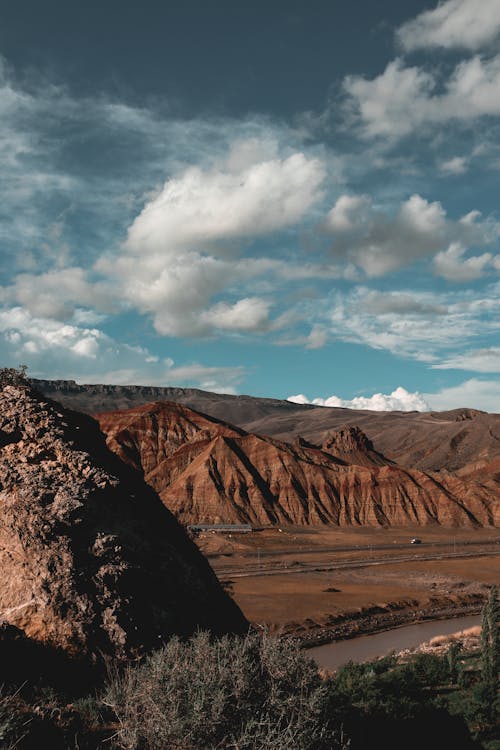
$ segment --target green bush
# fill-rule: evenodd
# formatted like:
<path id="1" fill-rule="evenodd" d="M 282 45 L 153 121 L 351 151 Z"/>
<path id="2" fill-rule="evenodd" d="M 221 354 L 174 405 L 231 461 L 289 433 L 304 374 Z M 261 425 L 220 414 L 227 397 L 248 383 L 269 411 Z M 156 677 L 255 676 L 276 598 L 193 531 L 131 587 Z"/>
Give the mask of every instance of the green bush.
<path id="1" fill-rule="evenodd" d="M 426 697 L 422 692 L 420 684 L 415 678 L 413 671 L 406 666 L 396 665 L 392 659 L 358 664 L 350 663 L 339 670 L 330 690 L 334 699 L 332 710 L 336 712 L 340 719 L 340 713 L 348 723 L 356 721 L 358 716 L 367 716 L 390 719 L 407 720 L 417 717 L 426 701 Z"/>
<path id="2" fill-rule="evenodd" d="M 128 750 L 238 750 L 331 750 L 344 746 L 339 734 L 328 718 L 328 686 L 320 680 L 316 665 L 302 654 L 296 645 L 291 642 L 252 635 L 245 638 L 228 637 L 213 641 L 207 633 L 199 633 L 185 644 L 175 637 L 162 649 L 147 658 L 143 664 L 129 669 L 114 678 L 106 691 L 104 701 L 114 712 L 120 725 L 115 738 L 119 746 Z"/>

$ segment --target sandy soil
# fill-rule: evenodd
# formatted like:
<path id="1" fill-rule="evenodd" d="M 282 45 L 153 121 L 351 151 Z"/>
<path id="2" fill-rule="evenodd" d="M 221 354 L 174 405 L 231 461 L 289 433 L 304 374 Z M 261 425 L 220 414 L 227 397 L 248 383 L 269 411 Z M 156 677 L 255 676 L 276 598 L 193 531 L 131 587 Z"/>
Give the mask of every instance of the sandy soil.
<path id="1" fill-rule="evenodd" d="M 210 533 L 198 540 L 199 546 L 208 556 L 219 577 L 252 623 L 277 631 L 298 635 L 306 641 L 317 642 L 375 631 L 429 617 L 449 617 L 455 614 L 479 612 L 489 586 L 500 581 L 500 529 L 464 530 L 420 527 L 413 529 L 299 529 L 267 530 L 229 538 Z M 421 545 L 410 545 L 410 539 L 417 536 L 423 540 Z"/>

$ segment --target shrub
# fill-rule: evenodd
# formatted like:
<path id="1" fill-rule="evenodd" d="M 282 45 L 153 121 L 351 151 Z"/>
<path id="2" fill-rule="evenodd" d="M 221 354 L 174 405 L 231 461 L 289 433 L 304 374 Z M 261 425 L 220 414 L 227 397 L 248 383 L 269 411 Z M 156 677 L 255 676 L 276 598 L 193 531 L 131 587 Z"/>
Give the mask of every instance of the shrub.
<path id="1" fill-rule="evenodd" d="M 27 365 L 19 365 L 19 368 L 0 368 L 0 388 L 3 388 L 8 385 L 28 385 L 27 370 Z"/>
<path id="2" fill-rule="evenodd" d="M 19 702 L 16 694 L 5 693 L 2 687 L 0 694 L 0 747 L 5 748 L 13 748 L 27 735 L 27 728 L 29 721 L 23 715 L 19 708 Z"/>
<path id="3" fill-rule="evenodd" d="M 329 750 L 342 747 L 340 735 L 328 720 L 328 688 L 320 679 L 316 665 L 302 654 L 296 645 L 291 642 L 252 635 L 245 638 L 228 636 L 213 641 L 207 633 L 198 633 L 185 644 L 175 637 L 161 650 L 148 657 L 142 665 L 127 669 L 123 675 L 113 678 L 103 700 L 114 711 L 119 723 L 116 739 L 119 746 L 128 750 L 242 750 Z"/>

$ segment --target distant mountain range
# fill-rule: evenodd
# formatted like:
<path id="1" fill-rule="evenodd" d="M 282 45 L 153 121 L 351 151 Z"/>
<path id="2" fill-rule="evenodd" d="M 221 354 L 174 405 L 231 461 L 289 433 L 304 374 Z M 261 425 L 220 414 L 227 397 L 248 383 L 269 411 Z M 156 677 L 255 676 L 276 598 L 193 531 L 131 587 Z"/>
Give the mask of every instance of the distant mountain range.
<path id="1" fill-rule="evenodd" d="M 328 432 L 344 425 L 360 427 L 381 454 L 403 466 L 428 471 L 449 471 L 489 469 L 490 463 L 500 456 L 500 414 L 491 414 L 467 408 L 444 412 L 381 412 L 301 405 L 282 400 L 212 393 L 194 389 L 106 385 L 79 385 L 72 381 L 34 380 L 34 385 L 46 395 L 74 409 L 90 414 L 129 408 L 150 402 L 167 400 L 176 402 L 254 433 L 292 442 L 298 434 L 314 444 L 321 444 Z"/>

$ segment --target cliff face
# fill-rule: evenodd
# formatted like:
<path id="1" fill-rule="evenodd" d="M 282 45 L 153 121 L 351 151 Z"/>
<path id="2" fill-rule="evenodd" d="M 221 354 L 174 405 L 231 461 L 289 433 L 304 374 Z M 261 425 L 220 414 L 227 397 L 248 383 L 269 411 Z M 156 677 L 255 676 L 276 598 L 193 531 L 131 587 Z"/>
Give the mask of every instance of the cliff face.
<path id="1" fill-rule="evenodd" d="M 128 467 L 107 449 L 97 423 L 91 418 L 64 409 L 58 404 L 46 401 L 26 388 L 9 386 L 0 391 L 0 619 L 18 627 L 35 640 L 54 645 L 76 655 L 108 654 L 118 659 L 134 657 L 156 646 L 173 633 L 190 634 L 200 627 L 220 632 L 245 629 L 244 617 L 222 590 L 209 566 L 150 487 L 145 484 L 139 473 Z"/>
<path id="2" fill-rule="evenodd" d="M 256 524 L 353 524 L 394 525 L 439 523 L 445 525 L 491 525 L 494 520 L 495 499 L 490 491 L 476 482 L 468 483 L 452 475 L 435 475 L 399 467 L 375 451 L 371 443 L 359 429 L 345 428 L 328 436 L 321 448 L 299 438 L 292 444 L 247 433 L 176 404 L 163 402 L 122 412 L 98 415 L 103 430 L 108 433 L 108 447 L 143 471 L 146 480 L 158 493 L 167 506 L 184 523 L 248 522 Z"/>

